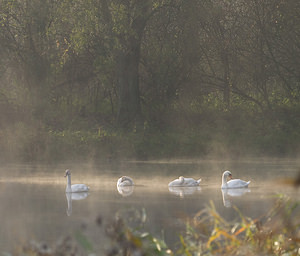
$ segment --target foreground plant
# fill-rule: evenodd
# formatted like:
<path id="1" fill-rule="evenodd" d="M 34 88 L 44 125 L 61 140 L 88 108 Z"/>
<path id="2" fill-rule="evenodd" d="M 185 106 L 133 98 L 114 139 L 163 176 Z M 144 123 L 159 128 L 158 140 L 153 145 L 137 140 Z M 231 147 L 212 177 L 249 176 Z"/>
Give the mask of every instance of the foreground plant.
<path id="1" fill-rule="evenodd" d="M 285 196 L 280 195 L 276 201 L 275 205 L 269 212 L 257 219 L 251 219 L 241 214 L 235 206 L 235 210 L 239 213 L 239 220 L 235 222 L 227 222 L 216 210 L 213 202 L 203 210 L 187 222 L 187 227 L 185 236 L 180 236 L 181 247 L 177 252 L 178 255 L 282 255 L 286 256 L 291 255 L 300 255 L 300 222 L 299 209 L 300 203 L 296 202 Z"/>
<path id="2" fill-rule="evenodd" d="M 77 231 L 74 235 L 66 237 L 52 246 L 42 242 L 32 241 L 22 246 L 12 255 L 33 256 L 88 256 L 102 255 L 111 256 L 151 256 L 155 255 L 162 256 L 167 256 L 174 255 L 162 239 L 155 237 L 148 232 L 145 231 L 143 227 L 147 218 L 145 210 L 127 209 L 124 211 L 117 212 L 113 219 L 109 221 L 106 225 L 102 225 L 102 219 L 100 216 L 95 220 L 100 232 L 104 231 L 109 240 L 109 247 L 102 252 L 96 252 L 88 236 L 86 236 L 84 231 L 85 227 L 81 230 Z M 11 256 L 12 254 L 7 253 L 7 256 Z"/>
<path id="3" fill-rule="evenodd" d="M 300 202 L 293 200 L 286 196 L 282 195 L 278 195 L 271 210 L 259 218 L 253 219 L 245 216 L 235 207 L 239 215 L 238 221 L 230 222 L 226 221 L 217 211 L 213 203 L 206 207 L 192 218 L 188 219 L 186 223 L 186 230 L 185 234 L 179 236 L 179 249 L 169 249 L 164 240 L 156 237 L 147 232 L 144 227 L 147 217 L 145 210 L 128 209 L 123 212 L 118 212 L 108 224 L 102 226 L 102 217 L 97 218 L 99 230 L 104 226 L 104 231 L 110 242 L 109 246 L 102 255 L 113 256 L 164 256 L 229 255 L 277 255 L 288 256 L 300 255 Z M 99 255 L 94 250 L 92 244 L 83 232 L 79 232 L 73 237 L 68 237 L 57 243 L 54 247 L 50 247 L 45 244 L 32 242 L 25 246 L 14 255 L 34 256 L 87 255 Z"/>
<path id="4" fill-rule="evenodd" d="M 107 256 L 124 256 L 122 255 L 131 256 L 143 256 L 162 255 L 160 256 L 169 255 L 173 255 L 171 251 L 168 248 L 164 241 L 153 236 L 149 233 L 138 229 L 133 229 L 128 226 L 124 221 L 124 219 L 116 218 L 106 229 L 106 233 L 110 239 L 112 243 L 112 247 L 107 251 Z"/>

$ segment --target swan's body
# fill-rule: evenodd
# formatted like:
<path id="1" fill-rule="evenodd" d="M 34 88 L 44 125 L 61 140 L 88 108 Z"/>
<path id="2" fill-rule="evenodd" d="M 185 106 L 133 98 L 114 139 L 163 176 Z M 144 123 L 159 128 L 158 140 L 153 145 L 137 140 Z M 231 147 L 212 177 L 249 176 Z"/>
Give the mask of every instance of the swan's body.
<path id="1" fill-rule="evenodd" d="M 122 177 L 118 179 L 117 183 L 117 187 L 129 186 L 133 186 L 134 184 L 133 180 L 130 177 L 126 176 L 122 176 Z"/>
<path id="2" fill-rule="evenodd" d="M 201 180 L 202 179 L 196 180 L 192 178 L 185 178 L 182 176 L 178 177 L 180 178 L 174 180 L 168 184 L 169 187 L 176 186 L 180 187 L 191 186 L 198 186 L 200 184 Z"/>
<path id="3" fill-rule="evenodd" d="M 75 184 L 71 185 L 71 173 L 69 169 L 67 169 L 65 173 L 65 177 L 67 177 L 67 183 L 66 192 L 68 193 L 85 192 L 89 191 L 89 187 L 84 184 Z"/>
<path id="4" fill-rule="evenodd" d="M 222 176 L 222 184 L 221 188 L 224 189 L 244 188 L 248 187 L 248 186 L 250 183 L 250 181 L 247 182 L 239 179 L 232 179 L 232 175 L 230 171 L 228 171 L 228 170 L 224 172 Z M 229 176 L 230 180 L 228 182 L 227 180 Z"/>

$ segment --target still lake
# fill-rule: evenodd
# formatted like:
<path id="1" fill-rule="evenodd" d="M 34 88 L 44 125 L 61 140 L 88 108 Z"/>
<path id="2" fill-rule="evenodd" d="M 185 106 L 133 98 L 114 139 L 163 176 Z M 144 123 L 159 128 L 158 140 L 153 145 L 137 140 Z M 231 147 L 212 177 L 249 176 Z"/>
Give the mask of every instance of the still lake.
<path id="1" fill-rule="evenodd" d="M 74 236 L 79 229 L 85 234 L 98 252 L 110 248 L 110 243 L 105 234 L 105 227 L 117 214 L 129 219 L 139 213 L 144 219 L 144 229 L 159 238 L 163 238 L 171 249 L 179 242 L 178 234 L 185 231 L 184 219 L 188 217 L 192 217 L 199 211 L 212 202 L 222 217 L 228 220 L 234 220 L 239 216 L 233 206 L 238 207 L 241 212 L 250 217 L 255 218 L 260 216 L 268 211 L 274 203 L 276 194 L 283 193 L 298 199 L 300 194 L 300 190 L 288 185 L 284 185 L 283 180 L 295 177 L 299 171 L 300 162 L 296 160 L 261 160 L 253 159 L 242 161 L 225 161 L 220 160 L 190 161 L 117 162 L 93 165 L 69 163 L 57 165 L 3 165 L 0 169 L 0 214 L 1 218 L 0 241 L 0 252 L 12 252 L 17 248 L 33 240 L 47 243 L 50 247 L 69 235 Z M 234 178 L 239 178 L 247 181 L 252 180 L 248 190 L 224 195 L 220 189 L 222 172 L 227 169 L 231 170 Z M 84 183 L 91 187 L 89 194 L 69 197 L 65 194 L 66 180 L 64 173 L 68 167 L 72 172 L 72 184 L 79 183 Z M 202 178 L 200 186 L 187 189 L 169 189 L 167 183 L 181 175 L 197 179 Z M 126 191 L 123 195 L 117 190 L 116 183 L 118 178 L 124 175 L 132 177 L 135 183 L 132 191 Z M 95 223 L 101 219 L 101 227 Z"/>

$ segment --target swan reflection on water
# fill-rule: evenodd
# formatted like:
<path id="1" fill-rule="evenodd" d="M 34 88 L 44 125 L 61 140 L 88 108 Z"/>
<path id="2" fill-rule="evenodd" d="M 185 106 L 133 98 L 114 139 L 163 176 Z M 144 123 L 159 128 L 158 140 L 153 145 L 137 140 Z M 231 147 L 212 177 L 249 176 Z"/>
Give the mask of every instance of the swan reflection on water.
<path id="1" fill-rule="evenodd" d="M 200 186 L 186 187 L 177 187 L 179 186 L 175 187 L 169 186 L 169 191 L 170 193 L 180 197 L 181 198 L 185 198 L 183 197 L 187 195 L 191 195 L 193 194 L 197 191 L 201 191 L 201 187 Z"/>
<path id="2" fill-rule="evenodd" d="M 130 196 L 133 192 L 134 190 L 134 186 L 117 186 L 118 193 L 125 197 L 128 196 Z"/>
<path id="3" fill-rule="evenodd" d="M 238 197 L 242 196 L 247 193 L 252 191 L 248 188 L 236 188 L 234 189 L 221 189 L 222 193 L 223 201 L 224 206 L 228 208 L 232 207 L 232 204 L 231 199 L 234 197 Z"/>
<path id="4" fill-rule="evenodd" d="M 67 215 L 70 216 L 71 216 L 72 212 L 72 201 L 74 200 L 78 201 L 79 200 L 83 200 L 88 197 L 89 193 L 88 192 L 84 192 L 72 193 L 68 192 L 66 193 L 67 203 L 67 207 L 68 205 L 67 211 Z"/>

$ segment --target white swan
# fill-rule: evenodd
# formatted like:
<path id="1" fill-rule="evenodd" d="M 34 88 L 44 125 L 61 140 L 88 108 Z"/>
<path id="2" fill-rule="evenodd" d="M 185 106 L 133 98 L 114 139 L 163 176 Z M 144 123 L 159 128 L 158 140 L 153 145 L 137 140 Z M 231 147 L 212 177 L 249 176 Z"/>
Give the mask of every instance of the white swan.
<path id="1" fill-rule="evenodd" d="M 192 178 L 185 178 L 182 176 L 178 177 L 180 178 L 174 180 L 168 184 L 169 187 L 176 186 L 183 186 L 181 187 L 188 186 L 198 186 L 200 184 L 201 180 L 201 179 L 196 180 Z"/>
<path id="2" fill-rule="evenodd" d="M 221 188 L 224 189 L 241 188 L 249 187 L 248 186 L 250 182 L 249 180 L 248 182 L 238 179 L 232 179 L 232 175 L 230 171 L 227 170 L 223 173 L 222 178 L 222 184 Z M 230 178 L 230 179 L 228 182 L 227 179 Z"/>
<path id="3" fill-rule="evenodd" d="M 128 186 L 133 186 L 134 184 L 133 180 L 129 177 L 127 176 L 122 176 L 122 177 L 118 179 L 117 183 L 117 187 Z"/>
<path id="4" fill-rule="evenodd" d="M 67 177 L 67 183 L 66 192 L 69 193 L 81 192 L 85 192 L 89 191 L 89 187 L 84 184 L 75 184 L 71 185 L 71 172 L 68 168 L 65 173 L 65 176 L 63 177 Z"/>

